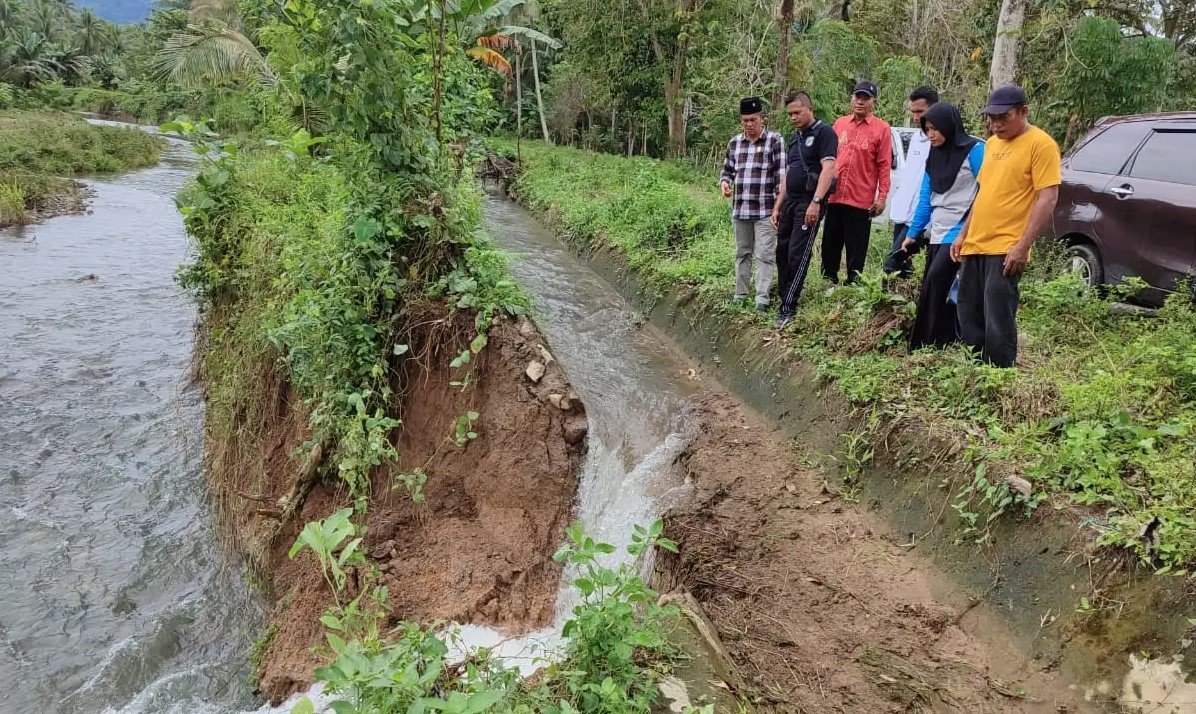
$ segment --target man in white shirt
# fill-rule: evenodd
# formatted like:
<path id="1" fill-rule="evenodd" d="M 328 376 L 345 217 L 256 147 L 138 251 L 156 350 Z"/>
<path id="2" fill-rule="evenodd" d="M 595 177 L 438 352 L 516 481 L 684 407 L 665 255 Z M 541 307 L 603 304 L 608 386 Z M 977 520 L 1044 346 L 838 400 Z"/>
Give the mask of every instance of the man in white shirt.
<path id="1" fill-rule="evenodd" d="M 917 204 L 925 170 L 925 163 L 931 147 L 929 140 L 922 131 L 918 130 L 912 136 L 904 165 L 896 178 L 896 186 L 890 197 L 890 218 L 893 223 L 894 237 L 889 257 L 884 266 L 884 271 L 888 273 L 895 272 L 907 278 L 913 271 L 911 256 L 900 250 L 907 235 L 907 230 Z M 932 86 L 921 86 L 911 92 L 908 98 L 908 110 L 912 126 L 919 127 L 921 118 L 927 109 L 939 101 L 939 94 Z"/>

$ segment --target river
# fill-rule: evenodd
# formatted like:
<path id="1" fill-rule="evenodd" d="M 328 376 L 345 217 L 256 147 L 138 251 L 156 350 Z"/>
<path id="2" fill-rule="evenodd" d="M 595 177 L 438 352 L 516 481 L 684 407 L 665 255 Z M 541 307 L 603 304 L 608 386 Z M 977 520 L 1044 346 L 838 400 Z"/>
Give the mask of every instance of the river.
<path id="1" fill-rule="evenodd" d="M 186 259 L 187 239 L 173 198 L 195 167 L 189 146 L 174 140 L 156 168 L 86 181 L 96 194 L 88 214 L 55 218 L 43 224 L 0 231 L 0 543 L 0 670 L 1 712 L 191 711 L 222 711 L 254 705 L 247 656 L 263 617 L 257 596 L 220 550 L 202 474 L 202 398 L 191 378 L 195 308 L 174 280 L 175 268 Z"/>

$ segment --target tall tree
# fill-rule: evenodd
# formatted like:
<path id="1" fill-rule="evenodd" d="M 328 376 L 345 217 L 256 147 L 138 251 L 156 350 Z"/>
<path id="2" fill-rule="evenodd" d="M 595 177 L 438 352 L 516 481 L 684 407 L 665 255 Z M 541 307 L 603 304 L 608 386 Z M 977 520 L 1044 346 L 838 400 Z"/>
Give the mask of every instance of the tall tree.
<path id="1" fill-rule="evenodd" d="M 1002 0 L 999 14 L 990 73 L 990 88 L 1016 81 L 1018 72 L 1018 55 L 1028 0 Z"/>
<path id="2" fill-rule="evenodd" d="M 779 0 L 775 10 L 774 15 L 779 24 L 779 33 L 777 57 L 774 74 L 775 87 L 772 96 L 772 107 L 775 112 L 780 106 L 787 87 L 791 37 L 796 13 L 796 0 Z"/>

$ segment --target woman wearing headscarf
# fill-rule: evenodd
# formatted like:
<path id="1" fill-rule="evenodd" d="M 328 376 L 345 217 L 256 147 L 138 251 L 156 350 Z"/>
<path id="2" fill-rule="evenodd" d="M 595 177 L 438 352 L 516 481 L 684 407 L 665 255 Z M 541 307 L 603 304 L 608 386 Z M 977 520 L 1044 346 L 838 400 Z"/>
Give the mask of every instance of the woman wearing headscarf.
<path id="1" fill-rule="evenodd" d="M 952 104 L 940 103 L 929 108 L 921 119 L 921 126 L 931 144 L 917 207 L 907 234 L 915 237 L 906 240 L 901 249 L 913 253 L 920 242 L 928 242 L 927 260 L 918 303 L 915 323 L 910 338 L 910 349 L 928 345 L 944 346 L 960 340 L 956 308 L 948 299 L 959 267 L 950 257 L 950 245 L 957 239 L 978 190 L 977 178 L 984 158 L 984 141 L 968 134 L 964 127 L 959 109 Z"/>

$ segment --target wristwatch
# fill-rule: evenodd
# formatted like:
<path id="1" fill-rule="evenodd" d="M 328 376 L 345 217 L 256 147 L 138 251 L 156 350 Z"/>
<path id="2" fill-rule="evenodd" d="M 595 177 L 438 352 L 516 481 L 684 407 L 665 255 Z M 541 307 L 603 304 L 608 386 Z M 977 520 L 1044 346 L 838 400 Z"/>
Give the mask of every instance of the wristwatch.
<path id="1" fill-rule="evenodd" d="M 824 201 L 825 200 L 824 198 L 816 196 L 812 198 L 812 203 L 821 205 Z"/>

